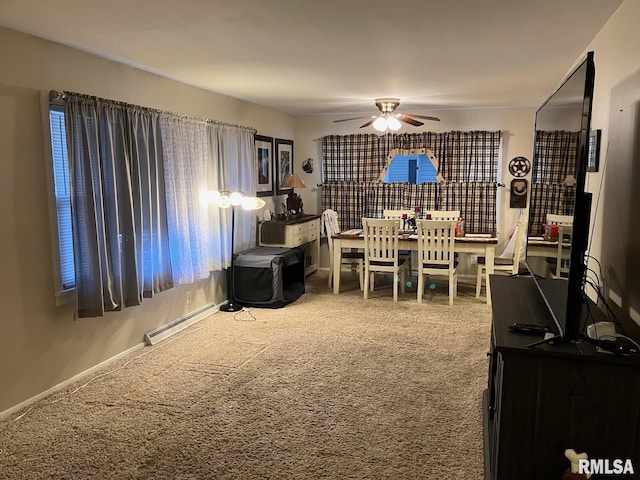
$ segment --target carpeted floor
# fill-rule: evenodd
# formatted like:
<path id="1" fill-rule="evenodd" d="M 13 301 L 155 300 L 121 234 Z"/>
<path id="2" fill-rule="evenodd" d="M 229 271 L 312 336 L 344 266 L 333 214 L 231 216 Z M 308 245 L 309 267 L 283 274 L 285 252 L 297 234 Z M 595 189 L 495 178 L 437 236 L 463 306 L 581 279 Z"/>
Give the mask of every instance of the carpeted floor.
<path id="1" fill-rule="evenodd" d="M 453 307 L 449 307 L 445 283 L 428 292 L 422 306 L 417 304 L 413 287 L 394 305 L 390 286 L 381 282 L 369 301 L 364 301 L 356 282 L 344 274 L 343 293 L 334 296 L 326 286 L 327 272 L 318 272 L 307 278 L 307 294 L 283 309 L 254 309 L 236 314 L 219 312 L 160 344 L 140 350 L 112 364 L 94 376 L 40 401 L 21 418 L 22 411 L 0 423 L 0 479 L 104 480 L 119 479 L 432 479 L 480 480 L 483 476 L 481 393 L 486 386 L 491 308 L 474 297 L 474 286 L 461 284 Z"/>

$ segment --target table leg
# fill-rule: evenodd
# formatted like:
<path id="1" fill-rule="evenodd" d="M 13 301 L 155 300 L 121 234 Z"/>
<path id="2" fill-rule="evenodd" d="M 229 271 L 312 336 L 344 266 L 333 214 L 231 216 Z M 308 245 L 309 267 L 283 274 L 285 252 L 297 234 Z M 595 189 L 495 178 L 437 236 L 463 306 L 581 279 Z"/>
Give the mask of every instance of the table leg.
<path id="1" fill-rule="evenodd" d="M 340 278 L 342 258 L 342 248 L 340 239 L 334 239 L 333 244 L 333 288 L 334 294 L 338 294 L 340 286 Z"/>
<path id="2" fill-rule="evenodd" d="M 333 247 L 333 241 L 329 241 L 328 244 L 330 246 L 329 251 L 329 265 L 328 284 L 328 288 L 332 288 L 333 278 L 333 254 L 334 256 Z"/>
<path id="3" fill-rule="evenodd" d="M 486 302 L 489 306 L 491 303 L 491 295 L 490 288 L 489 275 L 494 274 L 494 265 L 495 245 L 486 245 L 485 252 L 485 256 L 486 278 L 485 280 L 486 284 Z"/>

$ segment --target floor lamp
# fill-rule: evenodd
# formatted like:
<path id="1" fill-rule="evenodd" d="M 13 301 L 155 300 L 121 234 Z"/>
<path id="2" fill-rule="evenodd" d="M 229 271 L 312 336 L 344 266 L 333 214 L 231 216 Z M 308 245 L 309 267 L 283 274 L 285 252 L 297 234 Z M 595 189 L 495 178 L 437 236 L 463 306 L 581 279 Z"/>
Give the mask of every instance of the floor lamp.
<path id="1" fill-rule="evenodd" d="M 242 310 L 242 306 L 234 301 L 234 270 L 233 266 L 234 260 L 235 215 L 235 211 L 238 206 L 247 211 L 258 210 L 265 206 L 265 201 L 257 197 L 251 197 L 240 191 L 212 191 L 209 200 L 220 208 L 226 209 L 231 208 L 232 212 L 231 252 L 231 258 L 230 275 L 228 275 L 228 292 L 229 300 L 224 304 L 219 307 L 219 310 L 225 312 L 236 312 Z"/>

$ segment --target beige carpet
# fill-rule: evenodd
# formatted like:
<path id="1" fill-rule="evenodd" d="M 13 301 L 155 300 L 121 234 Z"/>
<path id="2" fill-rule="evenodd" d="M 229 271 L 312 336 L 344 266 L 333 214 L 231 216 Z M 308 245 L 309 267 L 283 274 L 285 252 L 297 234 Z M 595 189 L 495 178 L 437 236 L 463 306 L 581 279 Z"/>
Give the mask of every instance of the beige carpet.
<path id="1" fill-rule="evenodd" d="M 344 294 L 334 296 L 326 286 L 326 272 L 318 272 L 307 278 L 307 294 L 283 309 L 251 309 L 251 313 L 218 313 L 162 343 L 138 351 L 98 372 L 93 381 L 78 390 L 89 378 L 40 402 L 18 420 L 21 411 L 0 423 L 0 479 L 315 479 L 432 479 L 480 480 L 483 476 L 481 393 L 487 383 L 490 307 L 474 297 L 474 285 L 461 285 L 454 307 L 449 307 L 445 283 L 428 292 L 423 305 L 418 305 L 412 288 L 394 305 L 390 287 L 382 284 L 368 301 L 363 300 L 356 283 L 345 273 Z"/>

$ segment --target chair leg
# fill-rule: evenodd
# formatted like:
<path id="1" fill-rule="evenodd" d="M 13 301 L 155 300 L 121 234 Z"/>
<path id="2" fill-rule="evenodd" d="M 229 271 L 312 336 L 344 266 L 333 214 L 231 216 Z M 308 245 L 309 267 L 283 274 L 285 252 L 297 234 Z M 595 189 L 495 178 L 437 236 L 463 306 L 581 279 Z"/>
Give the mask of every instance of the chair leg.
<path id="1" fill-rule="evenodd" d="M 394 302 L 397 302 L 398 300 L 398 283 L 397 278 L 398 272 L 394 272 L 393 281 L 393 290 Z"/>
<path id="2" fill-rule="evenodd" d="M 364 299 L 368 299 L 369 285 L 370 281 L 370 277 L 371 275 L 368 269 L 369 268 L 365 268 L 364 277 L 364 285 L 363 289 L 364 295 Z"/>
<path id="3" fill-rule="evenodd" d="M 417 299 L 418 303 L 422 303 L 423 296 L 424 292 L 424 276 L 420 270 L 419 269 L 418 274 Z"/>
<path id="4" fill-rule="evenodd" d="M 332 288 L 333 280 L 333 254 L 331 246 L 329 249 L 329 271 L 328 284 L 328 288 Z"/>
<path id="5" fill-rule="evenodd" d="M 401 293 L 405 293 L 406 276 L 407 274 L 406 268 L 402 268 L 400 272 L 400 279 L 401 285 L 400 283 Z"/>
<path id="6" fill-rule="evenodd" d="M 359 281 L 360 289 L 363 290 L 364 286 L 364 267 L 363 262 L 362 260 L 358 260 L 358 267 Z"/>
<path id="7" fill-rule="evenodd" d="M 454 297 L 457 297 L 458 293 L 458 285 L 457 270 L 454 275 Z"/>
<path id="8" fill-rule="evenodd" d="M 454 297 L 455 296 L 457 295 L 457 274 L 451 271 L 449 273 L 449 305 L 452 306 Z"/>

